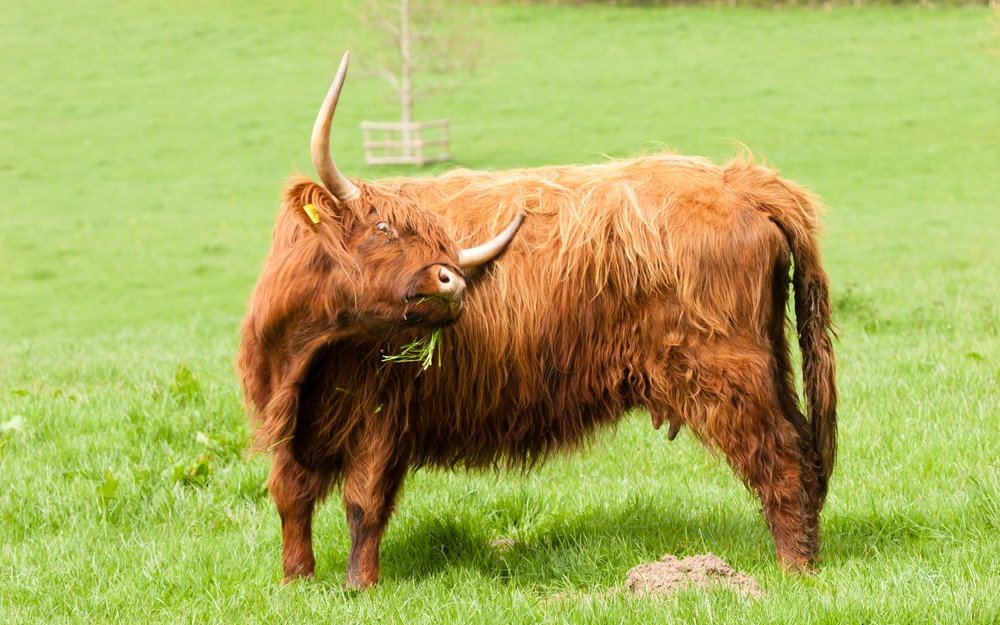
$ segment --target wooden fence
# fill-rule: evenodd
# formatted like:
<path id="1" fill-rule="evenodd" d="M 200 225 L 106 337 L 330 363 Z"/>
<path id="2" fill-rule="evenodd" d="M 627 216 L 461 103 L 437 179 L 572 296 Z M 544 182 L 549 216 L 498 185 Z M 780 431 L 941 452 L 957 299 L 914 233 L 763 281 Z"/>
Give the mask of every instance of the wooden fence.
<path id="1" fill-rule="evenodd" d="M 377 122 L 365 121 L 361 122 L 364 150 L 366 163 L 370 165 L 389 164 L 412 164 L 420 166 L 435 162 L 450 160 L 449 119 L 421 122 Z"/>

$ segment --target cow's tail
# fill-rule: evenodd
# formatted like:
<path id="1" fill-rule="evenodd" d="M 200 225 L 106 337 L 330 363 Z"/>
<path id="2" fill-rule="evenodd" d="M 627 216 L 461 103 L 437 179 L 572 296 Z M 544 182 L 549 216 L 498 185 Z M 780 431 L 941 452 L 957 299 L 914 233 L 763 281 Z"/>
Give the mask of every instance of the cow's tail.
<path id="1" fill-rule="evenodd" d="M 801 353 L 804 387 L 813 442 L 819 461 L 819 503 L 824 500 L 835 462 L 837 437 L 835 361 L 831 338 L 832 328 L 828 278 L 822 266 L 817 242 L 818 216 L 823 210 L 822 203 L 807 190 L 778 176 L 775 171 L 738 160 L 727 167 L 727 177 L 743 178 L 742 190 L 751 201 L 774 222 L 787 238 L 792 253 L 793 271 L 792 277 L 797 335 Z"/>

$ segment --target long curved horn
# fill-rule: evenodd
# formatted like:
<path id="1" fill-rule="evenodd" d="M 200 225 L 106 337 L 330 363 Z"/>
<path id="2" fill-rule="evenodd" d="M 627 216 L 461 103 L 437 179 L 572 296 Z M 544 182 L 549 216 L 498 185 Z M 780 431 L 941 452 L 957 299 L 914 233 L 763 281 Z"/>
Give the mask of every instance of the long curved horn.
<path id="1" fill-rule="evenodd" d="M 360 193 L 357 187 L 340 172 L 330 154 L 329 144 L 331 124 L 345 79 L 349 63 L 350 52 L 344 52 L 340 65 L 321 107 L 315 122 L 311 138 L 311 151 L 314 167 L 319 177 L 329 191 L 341 201 L 346 201 L 356 198 Z"/>
<path id="2" fill-rule="evenodd" d="M 459 254 L 459 265 L 463 270 L 476 267 L 491 261 L 504 251 L 513 238 L 524 219 L 524 214 L 519 214 L 511 221 L 505 229 L 492 239 L 478 246 L 461 250 Z"/>

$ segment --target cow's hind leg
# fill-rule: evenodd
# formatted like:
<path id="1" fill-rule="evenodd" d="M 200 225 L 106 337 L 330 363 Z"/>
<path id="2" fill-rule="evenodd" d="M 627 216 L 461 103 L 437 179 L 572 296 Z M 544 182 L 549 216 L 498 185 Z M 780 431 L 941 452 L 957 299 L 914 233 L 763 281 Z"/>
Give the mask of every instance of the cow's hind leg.
<path id="1" fill-rule="evenodd" d="M 735 471 L 760 498 L 764 516 L 774 540 L 779 563 L 788 570 L 803 570 L 809 567 L 818 549 L 818 534 L 815 474 L 813 464 L 803 454 L 809 447 L 802 438 L 803 433 L 786 412 L 787 406 L 781 395 L 784 391 L 779 384 L 775 369 L 780 366 L 766 349 L 737 349 L 704 353 L 693 382 L 716 398 L 694 426 L 702 437 L 722 450 Z"/>
<path id="2" fill-rule="evenodd" d="M 269 477 L 268 486 L 281 520 L 283 553 L 283 584 L 299 577 L 312 577 L 315 569 L 315 560 L 312 545 L 312 520 L 316 504 L 327 492 L 330 482 L 330 475 L 307 468 L 297 462 L 286 445 L 275 452 Z"/>
<path id="3" fill-rule="evenodd" d="M 364 589 L 377 583 L 380 575 L 379 552 L 381 540 L 394 507 L 395 500 L 406 473 L 408 455 L 386 438 L 372 436 L 363 449 L 357 451 L 349 460 L 346 469 L 343 498 L 350 536 L 350 549 L 345 586 L 350 589 Z"/>

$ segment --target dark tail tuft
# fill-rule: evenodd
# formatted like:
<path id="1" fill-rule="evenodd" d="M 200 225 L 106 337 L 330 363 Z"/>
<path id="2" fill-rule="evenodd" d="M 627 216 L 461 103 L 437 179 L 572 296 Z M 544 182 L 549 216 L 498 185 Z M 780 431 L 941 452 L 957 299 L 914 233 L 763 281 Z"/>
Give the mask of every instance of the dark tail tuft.
<path id="1" fill-rule="evenodd" d="M 796 251 L 793 246 L 794 269 L 793 280 L 797 332 L 802 358 L 802 370 L 813 439 L 821 465 L 818 477 L 820 502 L 824 500 L 835 462 L 836 452 L 837 425 L 836 414 L 837 392 L 835 381 L 835 362 L 831 340 L 831 320 L 827 278 L 822 269 L 809 261 L 818 260 L 815 256 Z"/>

